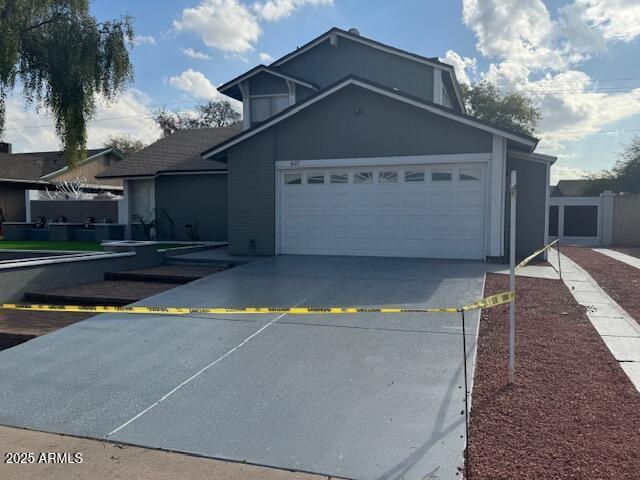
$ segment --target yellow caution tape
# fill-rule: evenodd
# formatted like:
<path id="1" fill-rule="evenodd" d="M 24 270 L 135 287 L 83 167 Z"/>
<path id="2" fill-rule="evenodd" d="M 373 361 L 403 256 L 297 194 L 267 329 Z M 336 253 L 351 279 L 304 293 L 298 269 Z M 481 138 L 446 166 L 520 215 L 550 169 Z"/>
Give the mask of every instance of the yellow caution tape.
<path id="1" fill-rule="evenodd" d="M 484 298 L 461 308 L 465 311 L 480 309 L 485 309 L 511 302 L 515 297 L 515 293 L 511 291 L 508 291 Z"/>
<path id="2" fill-rule="evenodd" d="M 533 259 L 541 253 L 550 248 L 559 241 L 557 238 L 556 240 L 538 250 L 523 260 L 516 266 L 516 270 L 517 270 L 525 266 Z"/>
<path id="3" fill-rule="evenodd" d="M 235 314 L 288 314 L 292 315 L 323 314 L 400 313 L 453 313 L 470 310 L 493 307 L 511 301 L 514 297 L 513 292 L 507 292 L 487 297 L 464 307 L 430 308 L 369 308 L 347 307 L 294 307 L 290 308 L 268 307 L 244 308 L 197 308 L 175 307 L 120 306 L 52 305 L 30 304 L 0 304 L 0 309 L 9 310 L 36 311 L 88 312 L 99 313 L 115 313 L 171 315 L 206 314 L 220 315 Z"/>

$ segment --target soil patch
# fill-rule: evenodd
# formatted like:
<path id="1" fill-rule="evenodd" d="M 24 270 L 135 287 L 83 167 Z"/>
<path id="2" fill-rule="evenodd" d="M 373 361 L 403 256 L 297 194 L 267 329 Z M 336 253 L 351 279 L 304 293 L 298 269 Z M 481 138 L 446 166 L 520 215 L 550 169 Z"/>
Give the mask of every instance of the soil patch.
<path id="1" fill-rule="evenodd" d="M 561 251 L 587 271 L 607 294 L 611 297 L 633 318 L 640 323 L 640 269 L 634 267 L 585 247 L 562 247 Z"/>
<path id="2" fill-rule="evenodd" d="M 517 320 L 516 383 L 507 387 L 508 349 L 508 305 L 482 311 L 471 417 L 470 454 L 471 479 L 637 479 L 640 461 L 640 396 L 604 344 L 586 317 L 584 308 L 577 304 L 565 286 L 558 280 L 519 278 L 517 282 Z M 508 276 L 487 274 L 485 296 L 508 290 Z"/>

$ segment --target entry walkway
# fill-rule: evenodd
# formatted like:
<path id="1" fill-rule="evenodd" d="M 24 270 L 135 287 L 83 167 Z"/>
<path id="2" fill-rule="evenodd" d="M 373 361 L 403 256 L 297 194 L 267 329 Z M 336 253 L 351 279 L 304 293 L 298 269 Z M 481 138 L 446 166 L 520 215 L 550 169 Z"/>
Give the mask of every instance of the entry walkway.
<path id="1" fill-rule="evenodd" d="M 597 252 L 605 255 L 620 261 L 636 268 L 640 269 L 640 259 L 615 250 L 603 248 L 593 248 L 593 250 Z"/>
<path id="2" fill-rule="evenodd" d="M 640 325 L 632 318 L 607 294 L 587 272 L 565 255 L 561 255 L 562 279 L 577 302 L 587 308 L 587 315 L 592 324 L 602 338 L 604 342 L 627 375 L 640 392 Z M 558 268 L 558 260 L 556 255 L 549 255 L 549 261 L 554 267 Z"/>

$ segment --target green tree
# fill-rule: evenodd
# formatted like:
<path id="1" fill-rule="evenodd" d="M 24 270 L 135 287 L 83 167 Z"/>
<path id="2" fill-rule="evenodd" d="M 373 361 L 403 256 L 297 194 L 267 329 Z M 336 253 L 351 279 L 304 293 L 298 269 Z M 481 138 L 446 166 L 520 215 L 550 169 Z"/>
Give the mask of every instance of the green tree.
<path id="1" fill-rule="evenodd" d="M 242 118 L 240 113 L 236 111 L 228 100 L 222 100 L 220 101 L 211 101 L 197 106 L 194 112 L 174 112 L 161 109 L 154 112 L 154 120 L 162 130 L 164 138 L 179 129 L 223 127 L 238 125 Z"/>
<path id="2" fill-rule="evenodd" d="M 83 157 L 86 148 L 87 122 L 95 113 L 96 94 L 110 101 L 133 79 L 133 70 L 127 47 L 132 45 L 134 33 L 130 16 L 100 23 L 89 13 L 89 0 L 0 0 L 0 136 L 5 124 L 5 104 L 7 95 L 19 82 L 28 105 L 49 110 L 54 117 L 56 130 L 65 152 L 67 162 L 71 164 Z"/>
<path id="3" fill-rule="evenodd" d="M 104 144 L 104 148 L 115 148 L 119 150 L 126 155 L 128 155 L 142 149 L 146 146 L 143 141 L 129 136 L 124 134 L 120 135 L 115 135 L 109 136 L 107 140 Z"/>
<path id="4" fill-rule="evenodd" d="M 593 180 L 587 185 L 585 195 L 597 195 L 606 190 L 617 192 L 640 193 L 640 136 L 636 135 L 632 139 L 630 144 L 619 155 L 619 159 L 611 170 L 606 170 L 593 175 L 589 178 Z"/>
<path id="5" fill-rule="evenodd" d="M 531 100 L 521 93 L 515 92 L 503 94 L 490 81 L 484 80 L 479 83 L 469 86 L 461 83 L 461 90 L 467 111 L 470 115 L 497 125 L 530 135 L 535 132 L 542 115 L 538 108 Z"/>

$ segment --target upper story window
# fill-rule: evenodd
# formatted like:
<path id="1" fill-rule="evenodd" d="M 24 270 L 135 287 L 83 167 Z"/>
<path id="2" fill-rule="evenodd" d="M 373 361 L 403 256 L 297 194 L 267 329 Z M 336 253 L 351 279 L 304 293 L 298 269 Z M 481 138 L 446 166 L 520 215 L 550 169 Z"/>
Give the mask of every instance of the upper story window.
<path id="1" fill-rule="evenodd" d="M 258 123 L 264 121 L 283 110 L 289 106 L 289 94 L 278 95 L 251 96 L 251 119 L 252 123 Z"/>
<path id="2" fill-rule="evenodd" d="M 452 108 L 453 108 L 453 103 L 452 103 L 446 88 L 443 85 L 442 92 L 442 104 L 447 107 Z"/>

